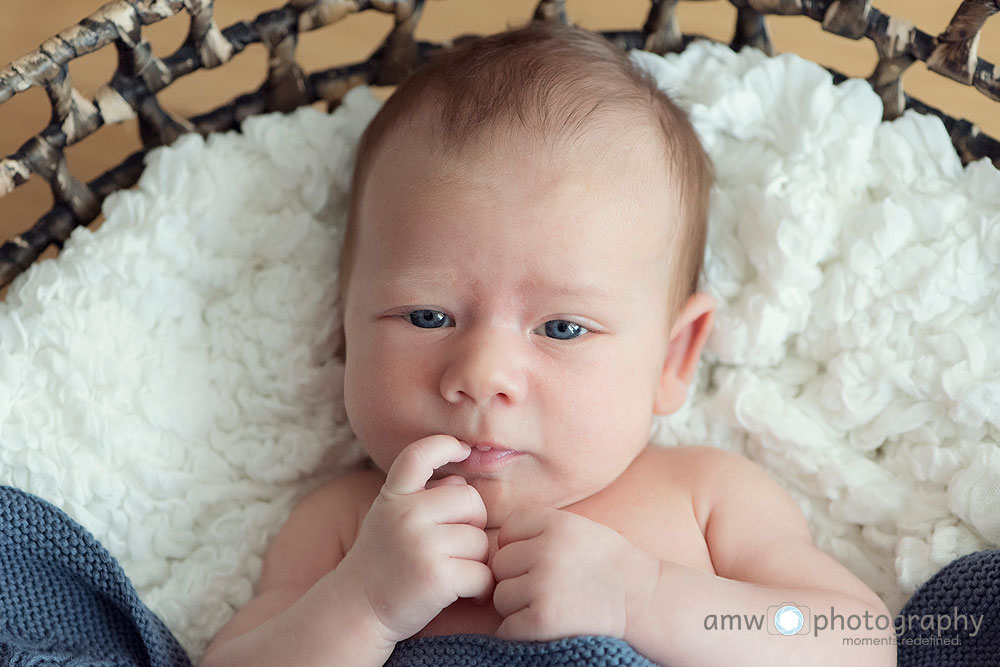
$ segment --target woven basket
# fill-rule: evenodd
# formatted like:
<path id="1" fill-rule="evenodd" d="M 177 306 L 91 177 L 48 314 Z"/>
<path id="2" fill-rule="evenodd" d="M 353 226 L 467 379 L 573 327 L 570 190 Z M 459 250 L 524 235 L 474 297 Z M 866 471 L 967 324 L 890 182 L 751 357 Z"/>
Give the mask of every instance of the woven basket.
<path id="1" fill-rule="evenodd" d="M 220 30 L 213 19 L 213 0 L 115 0 L 0 71 L 0 104 L 31 87 L 44 87 L 52 106 L 51 124 L 0 162 L 0 197 L 37 174 L 49 182 L 55 206 L 27 230 L 0 246 L 0 290 L 26 269 L 52 244 L 59 248 L 76 227 L 97 219 L 103 199 L 114 191 L 132 186 L 141 174 L 145 152 L 157 146 L 170 144 L 185 132 L 209 133 L 234 129 L 249 115 L 288 110 L 324 99 L 334 109 L 348 90 L 359 85 L 395 85 L 435 51 L 453 44 L 418 41 L 413 36 L 423 8 L 424 0 L 290 0 L 285 6 Z M 963 0 L 947 28 L 936 38 L 871 6 L 871 0 L 730 0 L 738 10 L 732 48 L 751 45 L 773 54 L 765 14 L 802 15 L 821 23 L 824 30 L 855 40 L 865 37 L 874 42 L 879 60 L 868 80 L 884 102 L 884 119 L 897 118 L 907 107 L 941 117 L 963 162 L 988 157 L 1000 168 L 1000 142 L 980 132 L 971 122 L 955 119 L 907 95 L 900 84 L 905 69 L 919 59 L 932 71 L 973 87 L 991 99 L 1000 101 L 1000 71 L 976 55 L 980 32 L 987 19 L 1000 10 L 1000 0 Z M 242 95 L 208 113 L 191 118 L 178 118 L 159 106 L 157 94 L 178 79 L 197 70 L 222 66 L 252 43 L 262 43 L 269 52 L 267 80 L 256 92 Z M 294 59 L 298 35 L 340 20 L 349 14 L 371 10 L 391 14 L 395 27 L 368 60 L 307 75 Z M 137 117 L 143 148 L 87 184 L 69 172 L 64 149 L 108 125 Z M 678 0 L 654 0 L 642 29 L 601 33 L 625 48 L 640 48 L 660 54 L 683 49 L 695 36 L 682 34 L 675 12 Z M 72 87 L 68 62 L 111 44 L 118 50 L 118 68 L 90 101 Z M 162 59 L 154 56 L 142 28 L 184 11 L 191 17 L 187 40 L 175 52 Z M 540 0 L 533 19 L 568 22 L 564 0 Z M 846 77 L 831 69 L 836 82 Z"/>

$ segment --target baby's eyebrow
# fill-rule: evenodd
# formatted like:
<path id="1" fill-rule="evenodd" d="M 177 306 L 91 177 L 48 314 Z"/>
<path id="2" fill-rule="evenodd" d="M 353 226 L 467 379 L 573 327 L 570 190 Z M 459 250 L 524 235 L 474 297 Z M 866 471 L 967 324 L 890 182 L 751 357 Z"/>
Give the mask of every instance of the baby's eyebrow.
<path id="1" fill-rule="evenodd" d="M 538 292 L 545 292 L 555 295 L 568 297 L 577 296 L 582 296 L 604 300 L 612 300 L 616 298 L 615 294 L 605 286 L 591 283 L 580 283 L 578 284 L 565 285 L 555 284 L 532 284 L 526 289 Z"/>
<path id="2" fill-rule="evenodd" d="M 518 288 L 519 294 L 527 296 L 541 293 L 554 296 L 567 297 L 572 297 L 576 296 L 605 301 L 617 300 L 620 296 L 606 285 L 590 281 L 573 283 L 553 283 L 545 282 L 536 278 L 531 278 L 520 281 Z M 402 290 L 412 287 L 425 287 L 430 288 L 440 286 L 444 280 L 421 276 L 404 274 L 385 279 L 383 284 L 386 289 L 391 291 Z"/>

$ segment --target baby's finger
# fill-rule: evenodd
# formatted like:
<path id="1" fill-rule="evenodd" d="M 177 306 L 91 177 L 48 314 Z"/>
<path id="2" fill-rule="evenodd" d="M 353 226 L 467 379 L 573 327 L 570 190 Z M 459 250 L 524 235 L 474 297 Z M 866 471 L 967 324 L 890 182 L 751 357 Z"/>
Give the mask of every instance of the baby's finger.
<path id="1" fill-rule="evenodd" d="M 426 437 L 411 443 L 398 455 L 388 471 L 383 490 L 396 495 L 408 495 L 424 489 L 436 468 L 443 466 L 450 462 L 457 462 L 465 460 L 471 452 L 471 447 L 448 435 L 439 434 Z"/>
<path id="2" fill-rule="evenodd" d="M 437 527 L 434 537 L 440 542 L 442 550 L 450 557 L 474 560 L 486 563 L 489 553 L 489 539 L 483 530 L 467 524 L 449 524 Z"/>
<path id="3" fill-rule="evenodd" d="M 465 478 L 459 475 L 450 475 L 441 479 L 433 479 L 427 482 L 425 486 L 426 489 L 430 489 L 445 485 L 466 484 Z"/>
<path id="4" fill-rule="evenodd" d="M 515 578 L 497 581 L 493 594 L 493 604 L 495 609 L 500 616 L 507 618 L 529 607 L 532 601 L 531 575 L 523 575 Z"/>
<path id="5" fill-rule="evenodd" d="M 502 548 L 510 543 L 523 540 L 527 540 L 542 534 L 551 523 L 566 514 L 564 511 L 542 506 L 535 506 L 512 511 L 504 521 L 498 534 L 498 547 Z"/>
<path id="6" fill-rule="evenodd" d="M 537 540 L 527 540 L 510 543 L 500 548 L 494 556 L 491 564 L 491 568 L 497 581 L 501 581 L 518 577 L 529 572 L 533 564 L 537 561 L 539 545 Z"/>
<path id="7" fill-rule="evenodd" d="M 494 636 L 509 641 L 545 641 L 557 638 L 546 634 L 541 631 L 537 616 L 530 607 L 526 607 L 505 617 L 497 629 Z"/>
<path id="8" fill-rule="evenodd" d="M 481 530 L 486 528 L 487 512 L 484 502 L 476 489 L 469 484 L 446 484 L 426 491 L 419 497 L 419 504 L 412 510 L 418 514 L 418 520 L 441 524 L 469 524 Z"/>
<path id="9" fill-rule="evenodd" d="M 449 559 L 454 594 L 459 598 L 474 598 L 477 603 L 482 604 L 489 600 L 493 593 L 494 583 L 492 572 L 483 562 L 458 558 Z"/>

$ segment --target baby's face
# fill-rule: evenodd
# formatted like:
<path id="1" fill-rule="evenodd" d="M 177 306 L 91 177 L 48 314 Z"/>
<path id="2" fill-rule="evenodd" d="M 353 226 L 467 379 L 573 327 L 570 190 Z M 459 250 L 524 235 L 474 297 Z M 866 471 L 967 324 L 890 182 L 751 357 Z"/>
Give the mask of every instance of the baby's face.
<path id="1" fill-rule="evenodd" d="M 560 508 L 599 492 L 619 476 L 647 444 L 658 382 L 666 358 L 668 230 L 678 212 L 655 142 L 621 148 L 613 135 L 592 138 L 573 154 L 542 152 L 526 142 L 502 154 L 479 154 L 448 174 L 420 137 L 390 138 L 370 170 L 360 209 L 358 246 L 345 313 L 346 357 L 345 402 L 352 427 L 374 462 L 385 472 L 406 445 L 431 434 L 448 434 L 471 444 L 485 442 L 517 452 L 500 456 L 474 452 L 468 460 L 439 469 L 436 478 L 458 473 L 479 491 L 487 507 L 490 526 L 499 526 L 513 508 L 540 505 Z"/>

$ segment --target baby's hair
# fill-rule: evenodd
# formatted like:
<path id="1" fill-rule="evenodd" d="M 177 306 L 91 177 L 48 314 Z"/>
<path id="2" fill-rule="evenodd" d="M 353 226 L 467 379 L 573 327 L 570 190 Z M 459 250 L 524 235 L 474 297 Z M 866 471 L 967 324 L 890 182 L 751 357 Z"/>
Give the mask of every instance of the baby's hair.
<path id="1" fill-rule="evenodd" d="M 505 133 L 531 132 L 549 147 L 576 140 L 593 124 L 612 118 L 622 127 L 644 127 L 659 131 L 671 181 L 663 186 L 674 188 L 680 198 L 681 217 L 672 240 L 668 313 L 671 324 L 689 296 L 696 291 L 706 243 L 709 192 L 713 178 L 712 165 L 686 115 L 648 74 L 632 63 L 625 51 L 605 38 L 578 27 L 539 21 L 503 33 L 457 41 L 453 47 L 436 53 L 427 64 L 412 72 L 386 101 L 359 140 L 339 269 L 339 303 L 345 308 L 357 234 L 359 209 L 366 179 L 377 152 L 390 136 L 400 137 L 418 127 L 431 132 L 433 152 L 448 165 L 464 150 L 473 150 L 485 140 L 502 141 Z"/>

